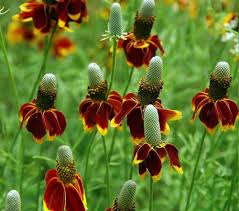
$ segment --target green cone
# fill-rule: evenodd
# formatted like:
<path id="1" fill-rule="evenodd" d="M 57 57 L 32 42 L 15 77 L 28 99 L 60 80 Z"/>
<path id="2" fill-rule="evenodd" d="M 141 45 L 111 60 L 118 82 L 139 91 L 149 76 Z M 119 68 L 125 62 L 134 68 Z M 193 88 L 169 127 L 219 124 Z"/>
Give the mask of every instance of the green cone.
<path id="1" fill-rule="evenodd" d="M 108 25 L 110 34 L 111 36 L 115 36 L 120 37 L 122 35 L 123 31 L 122 16 L 121 11 L 121 7 L 119 3 L 113 3 L 111 7 L 110 16 Z"/>
<path id="2" fill-rule="evenodd" d="M 44 75 L 41 82 L 40 83 L 40 87 L 41 91 L 45 92 L 46 93 L 56 93 L 57 89 L 57 82 L 56 77 L 55 75 L 51 73 L 48 73 Z"/>
<path id="3" fill-rule="evenodd" d="M 212 74 L 213 74 L 214 77 L 218 79 L 230 78 L 231 76 L 230 71 L 230 67 L 228 63 L 224 61 L 219 61 L 221 62 L 218 62 Z"/>
<path id="4" fill-rule="evenodd" d="M 104 81 L 104 78 L 100 68 L 96 63 L 92 63 L 88 65 L 88 73 L 89 83 L 89 87 L 93 87 L 92 88 L 96 87 L 101 84 L 102 81 Z"/>
<path id="5" fill-rule="evenodd" d="M 10 190 L 12 191 L 8 192 L 6 199 L 6 204 L 5 202 L 6 208 L 5 206 L 5 211 L 21 211 L 21 201 L 19 193 L 15 190 Z"/>
<path id="6" fill-rule="evenodd" d="M 67 165 L 73 163 L 73 155 L 71 150 L 68 146 L 64 145 L 63 145 L 59 147 L 57 153 L 57 159 L 60 165 L 64 167 L 69 166 Z"/>
<path id="7" fill-rule="evenodd" d="M 143 1 L 139 10 L 139 16 L 145 19 L 146 19 L 153 16 L 154 15 L 155 1 L 153 0 L 143 0 Z"/>

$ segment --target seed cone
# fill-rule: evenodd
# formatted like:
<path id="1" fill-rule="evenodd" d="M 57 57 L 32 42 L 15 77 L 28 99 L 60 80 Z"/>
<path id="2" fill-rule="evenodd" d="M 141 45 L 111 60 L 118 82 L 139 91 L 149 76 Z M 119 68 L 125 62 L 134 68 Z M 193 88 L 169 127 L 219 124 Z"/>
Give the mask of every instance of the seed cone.
<path id="1" fill-rule="evenodd" d="M 159 118 L 157 110 L 153 105 L 149 105 L 145 108 L 144 115 L 144 133 L 146 142 L 152 145 L 152 146 L 156 146 L 160 143 L 161 139 L 161 134 L 160 129 Z"/>
<path id="2" fill-rule="evenodd" d="M 219 61 L 221 62 L 218 62 L 215 68 L 210 77 L 209 94 L 212 100 L 216 100 L 221 99 L 225 97 L 227 93 L 227 89 L 230 87 L 231 79 L 232 79 L 230 71 L 230 67 L 228 63 L 224 61 Z"/>
<path id="3" fill-rule="evenodd" d="M 136 184 L 133 180 L 129 180 L 125 182 L 118 196 L 115 200 L 113 206 L 113 211 L 135 211 L 135 200 Z"/>
<path id="4" fill-rule="evenodd" d="M 64 145 L 63 145 L 59 147 L 57 153 L 57 159 L 60 165 L 62 166 L 66 166 L 74 161 L 73 159 L 73 155 L 71 150 L 68 146 Z"/>
<path id="5" fill-rule="evenodd" d="M 88 65 L 88 73 L 89 83 L 89 87 L 94 88 L 101 84 L 104 79 L 103 75 L 99 66 L 95 63 L 92 63 Z"/>
<path id="6" fill-rule="evenodd" d="M 153 16 L 153 14 L 155 6 L 155 1 L 153 0 L 143 0 L 142 5 L 141 3 L 141 7 L 139 11 L 139 16 L 141 16 L 141 17 L 146 19 L 152 16 Z"/>
<path id="7" fill-rule="evenodd" d="M 111 36 L 115 36 L 120 37 L 122 35 L 123 31 L 122 17 L 120 4 L 118 3 L 113 3 L 111 7 L 110 16 L 108 25 L 110 33 Z"/>
<path id="8" fill-rule="evenodd" d="M 42 109 L 42 110 L 46 110 L 50 108 L 54 107 L 54 103 L 56 98 L 57 92 L 57 84 L 56 77 L 55 75 L 51 73 L 48 73 L 44 75 L 38 89 L 37 102 L 38 107 Z"/>
<path id="9" fill-rule="evenodd" d="M 21 201 L 19 193 L 15 190 L 10 190 L 12 191 L 8 192 L 6 199 L 6 204 L 5 202 L 6 208 L 5 206 L 5 211 L 21 211 Z"/>

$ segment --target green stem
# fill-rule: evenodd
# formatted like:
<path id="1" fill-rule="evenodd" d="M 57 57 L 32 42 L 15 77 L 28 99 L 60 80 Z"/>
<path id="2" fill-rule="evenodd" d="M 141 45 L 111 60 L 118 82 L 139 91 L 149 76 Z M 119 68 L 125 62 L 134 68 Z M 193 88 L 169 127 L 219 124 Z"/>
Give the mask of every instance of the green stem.
<path id="1" fill-rule="evenodd" d="M 127 84 L 123 93 L 123 97 L 127 92 L 131 81 L 133 75 L 134 69 L 134 67 L 131 67 L 130 71 L 130 75 L 128 79 Z"/>
<path id="2" fill-rule="evenodd" d="M 45 46 L 43 58 L 43 61 L 38 74 L 37 79 L 36 79 L 32 90 L 29 98 L 29 101 L 33 99 L 34 93 L 38 85 L 41 78 L 45 71 L 47 60 L 49 52 L 50 49 L 53 41 L 53 38 L 57 28 L 57 21 L 52 31 L 48 42 L 48 38 L 46 36 L 45 42 Z"/>
<path id="3" fill-rule="evenodd" d="M 8 57 L 6 48 L 3 35 L 2 30 L 0 25 L 0 40 L 1 44 L 4 57 L 5 61 L 7 65 L 7 68 L 11 83 L 11 84 L 13 91 L 13 92 L 15 96 L 17 111 L 18 109 L 18 103 L 19 103 L 17 90 L 16 85 L 15 79 L 13 73 L 12 69 L 10 65 Z"/>
<path id="4" fill-rule="evenodd" d="M 39 168 L 39 173 L 37 179 L 37 184 L 38 182 L 37 186 L 37 190 L 36 201 L 37 207 L 36 211 L 40 210 L 39 209 L 39 201 L 40 191 L 41 181 L 42 177 L 41 179 L 42 174 L 42 170 L 43 170 L 41 166 L 41 164 Z M 41 144 L 40 149 L 39 156 L 41 156 L 43 151 L 43 144 Z"/>
<path id="5" fill-rule="evenodd" d="M 112 38 L 113 42 L 113 46 L 112 59 L 112 64 L 111 77 L 108 89 L 107 96 L 108 96 L 111 90 L 114 78 L 115 72 L 116 57 L 117 43 L 117 38 L 113 37 L 115 38 Z"/>
<path id="6" fill-rule="evenodd" d="M 150 191 L 149 195 L 150 193 L 149 198 L 149 211 L 153 211 L 153 181 L 151 175 L 150 178 Z"/>
<path id="7" fill-rule="evenodd" d="M 19 184 L 19 193 L 21 196 L 22 192 L 23 179 L 24 171 L 24 153 L 25 149 L 24 142 L 23 134 L 22 133 L 20 145 L 20 150 L 19 148 L 20 152 L 20 173 L 19 177 L 20 175 Z"/>
<path id="8" fill-rule="evenodd" d="M 91 137 L 87 151 L 86 161 L 85 166 L 84 177 L 84 181 L 85 191 L 87 194 L 87 183 L 88 177 L 87 179 L 88 175 L 88 172 L 89 160 L 91 148 L 92 146 L 97 133 L 97 130 L 95 129 Z"/>
<path id="9" fill-rule="evenodd" d="M 198 153 L 196 161 L 194 168 L 193 174 L 192 178 L 189 192 L 187 197 L 187 201 L 185 211 L 187 211 L 189 207 L 191 197 L 194 184 L 196 176 L 197 171 L 200 158 L 203 146 L 203 145 L 205 138 L 206 134 L 206 130 L 205 128 L 201 139 Z"/>
<path id="10" fill-rule="evenodd" d="M 131 164 L 130 162 L 131 166 L 130 164 L 130 169 L 129 180 L 131 180 L 133 176 L 133 163 L 134 155 L 132 155 Z"/>
<path id="11" fill-rule="evenodd" d="M 107 187 L 107 196 L 108 194 L 107 201 L 107 206 L 110 206 L 111 197 L 110 194 L 110 183 L 109 170 L 108 155 L 107 151 L 106 144 L 104 136 L 102 136 L 102 141 L 104 150 L 105 158 L 106 175 Z"/>
<path id="12" fill-rule="evenodd" d="M 109 161 L 110 162 L 113 151 L 114 150 L 115 140 L 117 134 L 117 130 L 115 127 L 113 134 L 112 140 L 110 148 L 109 155 L 108 157 Z"/>

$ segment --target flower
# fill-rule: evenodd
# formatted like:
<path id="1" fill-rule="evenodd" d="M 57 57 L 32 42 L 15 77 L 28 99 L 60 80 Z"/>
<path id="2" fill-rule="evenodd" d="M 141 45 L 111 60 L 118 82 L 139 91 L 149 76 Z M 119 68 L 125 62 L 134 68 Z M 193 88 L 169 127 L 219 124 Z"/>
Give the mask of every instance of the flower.
<path id="1" fill-rule="evenodd" d="M 138 68 L 144 64 L 144 65 L 148 66 L 150 60 L 156 53 L 158 48 L 163 56 L 164 52 L 164 49 L 160 40 L 157 35 L 150 35 L 151 31 L 155 18 L 153 15 L 153 11 L 155 6 L 154 0 L 144 0 L 140 9 L 137 13 L 135 19 L 133 32 L 127 33 L 129 34 L 123 38 L 125 39 L 120 39 L 118 43 L 118 48 L 123 48 L 126 56 L 127 62 L 129 66 L 133 66 Z"/>
<path id="2" fill-rule="evenodd" d="M 205 127 L 210 133 L 214 132 L 217 125 L 220 124 L 222 130 L 226 130 L 234 127 L 236 118 L 238 117 L 238 107 L 235 102 L 227 97 L 227 90 L 230 86 L 231 78 L 229 63 L 222 61 L 217 63 L 215 69 L 212 73 L 210 79 L 210 83 L 209 88 L 207 88 L 202 92 L 197 93 L 193 98 L 192 101 L 193 116 L 192 119 L 194 120 L 199 113 L 199 118 Z"/>
<path id="3" fill-rule="evenodd" d="M 114 199 L 112 207 L 113 208 L 109 208 L 105 211 L 134 211 L 136 210 L 135 201 L 136 183 L 132 180 L 129 180 L 124 183 L 122 188 L 118 196 Z"/>
<path id="4" fill-rule="evenodd" d="M 145 110 L 144 115 L 144 122 L 145 140 L 141 143 L 135 146 L 134 153 L 134 157 L 133 164 L 138 164 L 139 175 L 143 178 L 147 171 L 148 171 L 154 181 L 159 181 L 161 174 L 162 164 L 167 156 L 169 159 L 171 168 L 174 168 L 178 173 L 182 174 L 183 172 L 179 159 L 178 155 L 178 151 L 176 147 L 172 144 L 164 143 L 161 139 L 161 135 L 159 122 L 159 118 L 157 110 L 153 105 L 148 105 Z"/>
<path id="5" fill-rule="evenodd" d="M 56 89 L 56 79 L 55 75 L 49 73 L 45 74 L 39 86 L 37 98 L 32 101 L 33 102 L 26 103 L 22 105 L 19 111 L 20 115 L 21 128 L 25 124 L 28 131 L 32 133 L 33 139 L 38 143 L 42 143 L 44 138 L 47 134 L 49 141 L 53 140 L 57 136 L 61 135 L 64 131 L 66 127 L 66 121 L 63 113 L 57 110 L 54 106 L 54 104 L 56 97 L 57 90 Z"/>
<path id="6" fill-rule="evenodd" d="M 54 27 L 54 23 L 58 23 L 58 27 L 70 30 L 69 26 L 69 22 L 81 23 L 83 19 L 87 19 L 87 9 L 85 0 L 30 0 L 25 3 L 23 3 L 20 7 L 21 12 L 13 17 L 24 22 L 29 21 L 33 21 L 34 27 L 42 33 L 48 33 Z"/>
<path id="7" fill-rule="evenodd" d="M 89 79 L 88 95 L 87 95 L 85 100 L 82 101 L 79 108 L 80 117 L 83 123 L 85 131 L 90 131 L 96 126 L 99 132 L 103 135 L 107 135 L 108 125 L 108 120 L 112 119 L 115 113 L 118 113 L 121 107 L 122 100 L 120 95 L 115 91 L 111 91 L 107 97 L 107 83 L 104 79 L 99 66 L 95 63 L 91 63 L 88 67 Z"/>
<path id="8" fill-rule="evenodd" d="M 52 169 L 47 172 L 45 177 L 46 185 L 46 189 L 44 195 L 44 211 L 65 211 L 63 210 L 72 211 L 86 211 L 86 199 L 83 186 L 83 182 L 81 177 L 79 173 L 77 173 L 74 162 L 72 152 L 68 146 L 63 145 L 58 148 L 56 169 Z"/>
<path id="9" fill-rule="evenodd" d="M 12 190 L 10 191 L 9 191 L 6 198 L 5 207 L 5 211 L 21 211 L 21 199 L 19 194 L 16 190 Z"/>
<path id="10" fill-rule="evenodd" d="M 144 135 L 144 124 L 143 115 L 145 107 L 149 104 L 153 104 L 158 112 L 160 123 L 160 128 L 162 132 L 167 135 L 170 130 L 169 126 L 167 122 L 169 121 L 181 119 L 182 115 L 180 111 L 174 110 L 165 109 L 162 105 L 160 100 L 158 98 L 160 91 L 162 88 L 163 82 L 160 80 L 161 76 L 161 72 L 163 68 L 163 64 L 161 58 L 156 56 L 151 59 L 148 70 L 145 77 L 141 79 L 138 94 L 137 96 L 133 93 L 129 93 L 124 96 L 120 112 L 116 113 L 115 117 L 112 119 L 111 124 L 112 127 L 115 127 L 122 123 L 124 117 L 127 117 L 127 125 L 129 126 L 131 135 L 134 143 L 138 144 L 143 141 Z"/>

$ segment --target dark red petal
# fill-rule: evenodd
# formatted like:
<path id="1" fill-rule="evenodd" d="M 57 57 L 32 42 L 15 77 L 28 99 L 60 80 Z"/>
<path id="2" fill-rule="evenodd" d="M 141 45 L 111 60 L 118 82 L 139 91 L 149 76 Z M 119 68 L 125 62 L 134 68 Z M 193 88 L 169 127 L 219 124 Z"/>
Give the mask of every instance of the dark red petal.
<path id="1" fill-rule="evenodd" d="M 58 177 L 57 172 L 55 169 L 50 169 L 52 170 L 48 170 L 45 177 L 46 184 L 48 184 L 48 182 L 52 179 L 56 177 Z"/>
<path id="2" fill-rule="evenodd" d="M 81 193 L 82 198 L 83 197 L 85 193 L 84 190 L 82 177 L 78 174 L 76 174 L 76 178 L 79 188 L 75 188 Z"/>
<path id="3" fill-rule="evenodd" d="M 218 116 L 218 118 L 222 127 L 222 129 L 228 129 L 230 126 L 230 124 L 233 118 L 233 115 L 226 101 L 222 100 L 219 100 L 215 102 L 215 106 Z"/>
<path id="4" fill-rule="evenodd" d="M 192 118 L 194 120 L 195 119 L 197 114 L 206 103 L 210 102 L 210 98 L 207 96 L 202 96 L 204 97 L 200 97 L 198 98 L 198 103 L 196 107 L 195 108 L 193 107 L 194 110 Z M 200 101 L 199 98 L 201 99 Z"/>
<path id="5" fill-rule="evenodd" d="M 83 202 L 81 197 L 79 193 L 76 189 L 72 184 L 67 184 L 69 185 L 65 185 L 66 197 L 66 210 L 69 211 L 85 211 L 86 209 Z"/>
<path id="6" fill-rule="evenodd" d="M 230 123 L 231 127 L 234 127 L 235 121 L 238 116 L 239 112 L 239 110 L 237 104 L 233 101 L 229 99 L 226 100 L 226 101 L 230 109 L 233 116 Z"/>
<path id="7" fill-rule="evenodd" d="M 49 21 L 46 13 L 46 6 L 45 8 L 44 4 L 39 5 L 38 7 L 34 9 L 33 18 L 33 23 L 36 28 L 40 30 L 46 27 L 49 23 L 48 23 L 50 20 Z"/>
<path id="8" fill-rule="evenodd" d="M 88 108 L 84 115 L 83 119 L 83 123 L 86 131 L 87 130 L 90 129 L 95 126 L 96 122 L 96 113 L 99 107 L 99 102 L 93 102 Z"/>
<path id="9" fill-rule="evenodd" d="M 206 98 L 209 98 L 207 93 L 203 92 L 200 92 L 196 94 L 192 99 L 192 110 L 195 111 L 199 109 L 198 106 L 200 102 Z"/>
<path id="10" fill-rule="evenodd" d="M 131 135 L 135 144 L 137 144 L 141 143 L 143 138 L 144 138 L 144 124 L 142 114 L 142 109 L 141 111 L 140 107 L 137 107 L 133 109 L 127 117 L 127 125 L 129 126 Z"/>
<path id="11" fill-rule="evenodd" d="M 126 55 L 127 61 L 130 66 L 132 65 L 137 68 L 143 65 L 144 57 L 148 49 L 147 48 L 149 47 L 143 48 L 145 49 L 139 48 L 135 48 L 134 46 L 134 42 L 133 39 L 131 43 L 130 41 L 124 49 Z"/>
<path id="12" fill-rule="evenodd" d="M 156 46 L 158 49 L 159 47 L 159 49 L 161 53 L 161 55 L 164 55 L 165 51 L 164 50 L 163 45 L 161 41 L 158 37 L 157 35 L 154 35 L 149 38 L 150 42 Z"/>
<path id="13" fill-rule="evenodd" d="M 146 165 L 146 161 L 142 161 L 144 162 L 139 163 L 138 168 L 139 175 L 142 177 L 144 177 L 147 170 Z"/>
<path id="14" fill-rule="evenodd" d="M 116 116 L 112 119 L 111 124 L 112 127 L 115 127 L 121 124 L 123 120 L 123 118 L 129 114 L 138 104 L 138 102 L 133 99 L 127 99 L 123 101 L 121 110 L 120 111 Z"/>
<path id="15" fill-rule="evenodd" d="M 155 56 L 156 54 L 157 47 L 156 47 L 152 44 L 150 44 L 147 49 L 145 53 L 144 60 L 143 58 L 143 63 L 147 66 L 148 66 L 151 59 L 151 58 Z"/>
<path id="16" fill-rule="evenodd" d="M 92 100 L 88 98 L 85 99 L 85 100 L 81 102 L 79 109 L 80 116 L 83 117 L 89 106 L 92 104 Z"/>
<path id="17" fill-rule="evenodd" d="M 133 163 L 136 164 L 138 164 L 142 162 L 147 158 L 149 153 L 151 149 L 152 148 L 150 144 L 145 144 L 147 143 L 143 144 L 142 144 L 136 152 L 136 154 L 135 154 Z"/>
<path id="18" fill-rule="evenodd" d="M 27 130 L 32 133 L 33 137 L 37 142 L 41 143 L 43 138 L 46 134 L 45 123 L 44 125 L 43 117 L 41 112 L 39 112 L 34 114 L 33 114 L 29 119 L 26 126 Z"/>
<path id="19" fill-rule="evenodd" d="M 55 110 L 53 111 L 56 116 L 61 130 L 60 130 L 59 134 L 57 132 L 57 135 L 60 135 L 63 133 L 66 127 L 66 120 L 64 114 L 62 112 Z"/>
<path id="20" fill-rule="evenodd" d="M 122 97 L 115 91 L 111 91 L 107 101 L 109 101 L 107 102 L 111 105 L 114 112 L 116 114 L 120 112 L 122 103 Z"/>
<path id="21" fill-rule="evenodd" d="M 62 182 L 60 182 L 58 178 L 54 178 L 50 180 L 46 187 L 46 190 L 44 196 L 44 203 L 47 208 L 52 211 L 64 211 L 65 205 L 65 200 L 66 202 L 65 195 L 65 190 Z"/>
<path id="22" fill-rule="evenodd" d="M 162 162 L 164 161 L 167 155 L 167 153 L 164 147 L 157 147 L 157 149 L 156 150 Z"/>
<path id="23" fill-rule="evenodd" d="M 147 169 L 148 169 L 151 175 L 153 180 L 156 181 L 160 179 L 161 173 L 162 164 L 160 158 L 158 154 L 155 150 L 151 150 L 149 153 L 149 154 L 146 160 Z"/>
<path id="24" fill-rule="evenodd" d="M 200 119 L 204 125 L 208 130 L 208 131 L 212 133 L 213 131 L 214 133 L 214 130 L 218 123 L 218 119 L 217 114 L 215 108 L 215 106 L 213 102 L 208 102 L 210 103 L 205 104 L 201 110 L 199 116 Z"/>
<path id="25" fill-rule="evenodd" d="M 108 124 L 109 116 L 111 109 L 110 105 L 109 104 L 105 102 L 101 102 L 99 107 L 96 113 L 96 119 L 97 127 L 99 131 L 102 135 L 106 135 L 107 134 Z"/>
<path id="26" fill-rule="evenodd" d="M 20 116 L 21 126 L 22 128 L 23 123 L 28 120 L 28 118 L 38 110 L 35 104 L 31 103 L 27 103 L 23 105 L 22 105 L 19 111 Z"/>
<path id="27" fill-rule="evenodd" d="M 178 151 L 176 147 L 172 144 L 166 144 L 165 147 L 166 150 L 170 160 L 170 165 L 175 168 L 175 169 L 177 172 L 182 174 L 183 172 L 179 159 L 178 155 Z"/>

